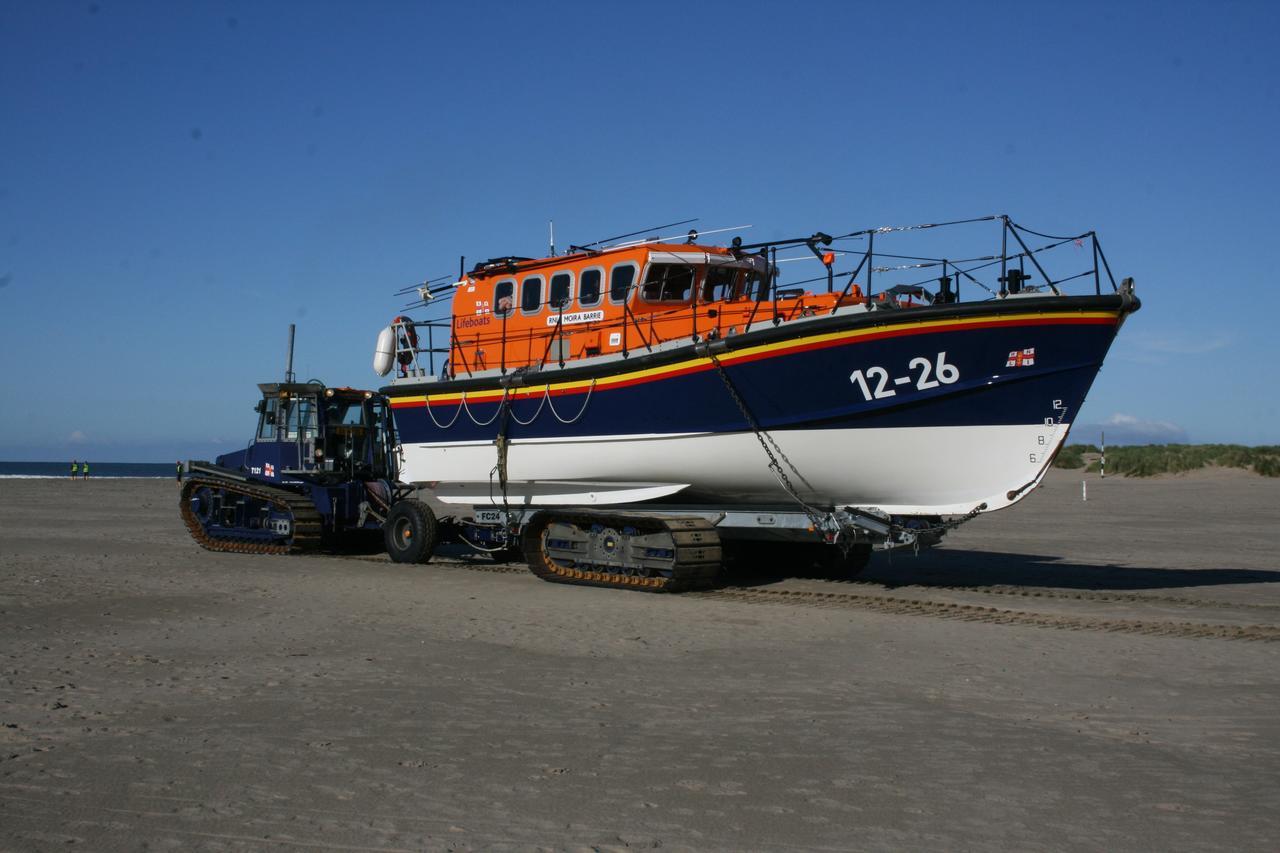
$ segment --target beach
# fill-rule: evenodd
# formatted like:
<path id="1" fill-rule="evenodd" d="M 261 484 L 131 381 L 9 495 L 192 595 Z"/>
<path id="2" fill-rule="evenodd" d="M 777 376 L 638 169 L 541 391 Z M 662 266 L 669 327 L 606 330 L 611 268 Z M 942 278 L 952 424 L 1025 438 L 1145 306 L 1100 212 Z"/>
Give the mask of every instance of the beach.
<path id="1" fill-rule="evenodd" d="M 172 480 L 0 480 L 0 849 L 5 850 L 895 850 L 1275 850 L 1280 830 L 1280 481 L 1234 470 L 1149 479 L 1100 478 L 1075 472 L 1051 471 L 1044 485 L 1012 509 L 973 520 L 931 550 L 878 555 L 854 583 L 792 576 L 784 565 L 704 593 L 668 596 L 548 584 L 517 567 L 453 553 L 412 568 L 380 558 L 214 554 L 195 546 L 179 520 Z"/>

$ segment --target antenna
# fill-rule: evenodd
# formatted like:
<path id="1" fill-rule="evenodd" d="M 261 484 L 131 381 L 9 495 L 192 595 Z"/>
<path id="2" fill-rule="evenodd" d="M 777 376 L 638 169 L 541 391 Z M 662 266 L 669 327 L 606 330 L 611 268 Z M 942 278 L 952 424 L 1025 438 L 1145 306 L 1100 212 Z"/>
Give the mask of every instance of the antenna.
<path id="1" fill-rule="evenodd" d="M 285 379 L 286 383 L 293 383 L 295 379 L 293 369 L 294 342 L 295 336 L 295 324 L 290 323 L 289 330 L 288 346 Z"/>
<path id="2" fill-rule="evenodd" d="M 585 249 L 605 243 L 655 231 L 663 229 L 691 223 L 698 221 L 697 217 L 676 222 L 663 225 L 648 227 L 628 233 L 609 237 L 579 246 L 576 248 Z"/>
<path id="3" fill-rule="evenodd" d="M 549 231 L 550 235 L 549 239 L 550 247 L 550 256 L 556 256 L 556 251 L 554 235 L 554 221 L 549 219 Z"/>

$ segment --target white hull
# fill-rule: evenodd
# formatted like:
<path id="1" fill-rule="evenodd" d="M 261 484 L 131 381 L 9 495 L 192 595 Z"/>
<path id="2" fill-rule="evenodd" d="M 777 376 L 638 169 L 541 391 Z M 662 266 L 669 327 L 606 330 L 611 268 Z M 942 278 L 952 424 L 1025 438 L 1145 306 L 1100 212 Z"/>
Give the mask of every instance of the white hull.
<path id="1" fill-rule="evenodd" d="M 1067 437 L 1068 423 L 1043 425 L 967 426 L 776 431 L 772 436 L 796 470 L 780 459 L 794 487 L 809 501 L 832 506 L 875 507 L 897 515 L 962 515 L 985 503 L 988 511 L 1011 506 L 1042 478 L 1055 451 Z M 666 498 L 704 502 L 712 495 L 717 505 L 778 503 L 790 500 L 768 467 L 768 460 L 754 433 L 633 436 L 512 441 L 507 454 L 509 505 L 608 505 Z M 404 445 L 401 479 L 426 486 L 441 502 L 466 505 L 503 504 L 496 471 L 497 451 L 493 442 L 434 443 Z"/>

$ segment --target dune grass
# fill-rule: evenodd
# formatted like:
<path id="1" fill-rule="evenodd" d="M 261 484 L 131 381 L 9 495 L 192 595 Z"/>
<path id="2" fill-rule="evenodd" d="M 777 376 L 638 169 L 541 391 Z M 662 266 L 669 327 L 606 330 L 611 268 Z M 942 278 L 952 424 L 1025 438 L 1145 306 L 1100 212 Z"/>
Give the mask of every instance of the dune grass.
<path id="1" fill-rule="evenodd" d="M 1117 446 L 1106 448 L 1106 472 L 1128 476 L 1143 477 L 1191 471 L 1213 466 L 1251 470 L 1263 476 L 1274 477 L 1280 476 L 1280 446 L 1259 446 L 1253 447 L 1230 444 L 1169 444 L 1163 445 Z M 1093 445 L 1068 445 L 1062 449 L 1055 462 L 1055 467 L 1073 470 L 1084 468 L 1087 472 L 1098 472 L 1100 468 L 1100 449 Z"/>

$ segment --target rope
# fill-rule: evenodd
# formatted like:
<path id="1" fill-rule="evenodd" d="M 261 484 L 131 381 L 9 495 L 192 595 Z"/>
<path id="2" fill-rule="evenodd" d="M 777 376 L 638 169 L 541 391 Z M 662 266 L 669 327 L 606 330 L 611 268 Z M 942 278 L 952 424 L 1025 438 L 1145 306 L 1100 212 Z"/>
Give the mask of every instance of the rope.
<path id="1" fill-rule="evenodd" d="M 502 411 L 507 400 L 508 396 L 508 390 L 504 389 L 503 395 L 497 408 L 493 416 L 487 421 L 481 422 L 475 418 L 467 404 L 465 393 L 463 395 L 462 404 L 467 410 L 467 414 L 474 424 L 478 426 L 487 426 L 493 423 Z"/>
<path id="2" fill-rule="evenodd" d="M 544 390 L 544 394 L 536 410 L 529 420 L 525 421 L 520 420 L 515 414 L 513 408 L 510 413 L 510 417 L 517 423 L 523 426 L 531 425 L 539 415 L 543 407 L 547 401 L 547 395 L 549 391 L 549 384 Z"/>
<path id="3" fill-rule="evenodd" d="M 1073 237 L 1059 236 L 1046 234 L 1027 228 L 1008 219 L 1010 226 L 1020 231 L 1034 235 L 1046 239 L 1066 242 L 1067 241 L 1082 240 L 1091 235 L 1091 231 Z"/>
<path id="4" fill-rule="evenodd" d="M 436 420 L 432 411 L 432 408 L 428 400 L 426 407 L 428 414 L 430 418 L 438 429 L 445 430 L 450 429 L 457 420 L 461 413 L 465 404 L 465 392 L 458 407 L 455 411 L 453 418 L 448 423 L 443 425 Z"/>
<path id="5" fill-rule="evenodd" d="M 544 400 L 548 404 L 553 415 L 562 424 L 569 425 L 578 421 L 583 415 L 590 400 L 597 381 L 593 379 L 580 410 L 576 416 L 569 420 L 562 418 L 556 410 L 549 394 L 549 384 L 547 390 Z"/>

